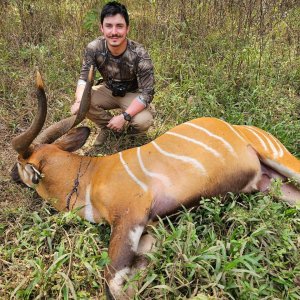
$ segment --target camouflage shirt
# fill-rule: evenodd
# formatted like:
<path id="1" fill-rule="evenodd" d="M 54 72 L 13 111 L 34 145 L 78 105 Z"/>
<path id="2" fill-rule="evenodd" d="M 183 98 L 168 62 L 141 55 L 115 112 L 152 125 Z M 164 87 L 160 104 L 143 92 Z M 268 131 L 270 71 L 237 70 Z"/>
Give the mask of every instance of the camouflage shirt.
<path id="1" fill-rule="evenodd" d="M 79 80 L 87 81 L 88 73 L 91 65 L 94 65 L 102 75 L 104 83 L 110 82 L 109 80 L 125 82 L 128 81 L 135 81 L 137 88 L 135 92 L 141 92 L 139 99 L 146 105 L 152 101 L 154 93 L 154 74 L 152 61 L 143 46 L 133 41 L 128 39 L 127 48 L 124 53 L 119 56 L 113 56 L 108 49 L 104 37 L 100 37 L 88 44 L 85 50 L 84 55 L 82 68 Z"/>

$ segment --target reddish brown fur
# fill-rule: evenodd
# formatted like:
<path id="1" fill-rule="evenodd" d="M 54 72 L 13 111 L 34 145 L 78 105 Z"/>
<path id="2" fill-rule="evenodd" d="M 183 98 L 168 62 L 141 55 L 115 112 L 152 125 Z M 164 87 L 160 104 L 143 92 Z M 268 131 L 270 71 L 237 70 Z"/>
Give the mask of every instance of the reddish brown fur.
<path id="1" fill-rule="evenodd" d="M 121 299 L 125 298 L 121 288 L 123 275 L 130 275 L 130 269 L 136 261 L 136 253 L 142 231 L 151 220 L 171 214 L 183 206 L 189 207 L 198 205 L 200 198 L 224 195 L 229 192 L 249 192 L 261 189 L 267 191 L 270 187 L 270 178 L 274 177 L 273 168 L 282 178 L 293 177 L 300 182 L 300 162 L 285 149 L 276 139 L 260 129 L 256 129 L 257 135 L 247 127 L 230 125 L 224 121 L 212 118 L 201 118 L 179 125 L 149 144 L 106 157 L 86 157 L 66 152 L 80 149 L 88 136 L 89 130 L 85 128 L 76 129 L 53 144 L 31 145 L 26 148 L 21 142 L 22 138 L 18 137 L 14 140 L 16 145 L 15 150 L 19 150 L 18 167 L 21 180 L 29 186 L 33 186 L 33 181 L 39 181 L 35 187 L 40 196 L 51 203 L 57 210 L 64 211 L 70 208 L 80 208 L 77 214 L 97 223 L 104 219 L 113 227 L 109 249 L 111 262 L 106 271 L 106 279 L 110 289 L 109 295 Z M 300 203 L 300 190 L 285 183 L 282 189 L 283 199 L 292 203 Z M 29 145 L 41 123 L 43 118 L 39 117 L 35 130 L 26 134 Z M 50 129 L 51 137 L 57 136 L 55 130 Z M 276 144 L 271 148 L 269 138 Z M 45 107 L 45 98 L 40 98 L 41 101 Z M 263 169 L 261 161 L 268 167 Z M 263 146 L 267 142 L 269 147 Z"/>

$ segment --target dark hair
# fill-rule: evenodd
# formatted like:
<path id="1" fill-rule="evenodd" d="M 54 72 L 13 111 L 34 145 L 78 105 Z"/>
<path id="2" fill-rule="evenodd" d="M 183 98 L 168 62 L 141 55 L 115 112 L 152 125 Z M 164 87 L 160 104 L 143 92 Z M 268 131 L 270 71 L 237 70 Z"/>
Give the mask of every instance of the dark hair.
<path id="1" fill-rule="evenodd" d="M 100 14 L 100 21 L 102 25 L 105 17 L 110 16 L 114 16 L 118 14 L 122 15 L 124 17 L 127 27 L 129 24 L 129 18 L 127 10 L 125 6 L 125 5 L 122 4 L 116 1 L 110 1 L 104 6 Z"/>

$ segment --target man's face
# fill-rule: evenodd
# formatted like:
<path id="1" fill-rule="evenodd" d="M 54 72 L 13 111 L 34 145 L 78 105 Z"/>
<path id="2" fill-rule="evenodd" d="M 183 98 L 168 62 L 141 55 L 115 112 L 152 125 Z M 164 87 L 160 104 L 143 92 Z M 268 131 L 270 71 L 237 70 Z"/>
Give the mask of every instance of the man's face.
<path id="1" fill-rule="evenodd" d="M 114 47 L 118 47 L 126 43 L 126 37 L 129 30 L 129 26 L 127 26 L 125 20 L 123 16 L 119 14 L 118 14 L 114 16 L 109 16 L 104 18 L 103 23 L 100 28 L 109 46 Z"/>

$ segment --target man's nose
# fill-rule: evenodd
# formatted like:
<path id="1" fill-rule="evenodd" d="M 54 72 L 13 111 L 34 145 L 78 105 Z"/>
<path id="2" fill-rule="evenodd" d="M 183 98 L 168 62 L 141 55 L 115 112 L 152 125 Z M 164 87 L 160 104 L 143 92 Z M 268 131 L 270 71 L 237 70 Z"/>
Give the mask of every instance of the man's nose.
<path id="1" fill-rule="evenodd" d="M 112 28 L 112 34 L 116 34 L 117 32 L 117 28 L 118 27 L 114 26 Z"/>

